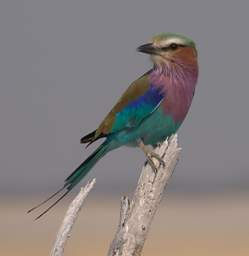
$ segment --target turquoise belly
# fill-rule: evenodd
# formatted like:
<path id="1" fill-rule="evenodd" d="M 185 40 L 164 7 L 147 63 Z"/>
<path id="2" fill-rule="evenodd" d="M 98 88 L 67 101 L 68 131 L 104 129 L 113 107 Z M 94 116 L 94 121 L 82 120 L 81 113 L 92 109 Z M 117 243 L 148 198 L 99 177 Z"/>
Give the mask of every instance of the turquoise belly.
<path id="1" fill-rule="evenodd" d="M 145 144 L 154 145 L 162 141 L 167 137 L 171 135 L 176 132 L 180 125 L 179 123 L 175 123 L 171 116 L 167 115 L 159 108 L 152 113 L 149 117 L 145 118 L 139 126 L 134 128 L 124 130 L 115 135 L 115 138 L 119 144 L 131 146 L 136 146 L 137 139 L 142 138 Z"/>

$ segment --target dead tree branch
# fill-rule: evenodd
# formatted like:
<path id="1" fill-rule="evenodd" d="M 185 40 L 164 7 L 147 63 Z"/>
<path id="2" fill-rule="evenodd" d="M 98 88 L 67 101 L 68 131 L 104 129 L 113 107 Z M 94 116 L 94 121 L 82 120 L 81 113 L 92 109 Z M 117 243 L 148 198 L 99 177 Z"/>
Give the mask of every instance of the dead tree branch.
<path id="1" fill-rule="evenodd" d="M 54 244 L 54 246 L 51 252 L 51 256 L 63 256 L 64 254 L 64 249 L 66 242 L 70 236 L 73 225 L 75 222 L 77 218 L 78 214 L 82 207 L 83 203 L 89 192 L 90 192 L 94 185 L 96 181 L 95 178 L 87 183 L 85 187 L 82 187 L 79 193 L 71 203 L 68 209 L 61 226 L 58 232 L 56 240 Z"/>
<path id="2" fill-rule="evenodd" d="M 165 166 L 159 165 L 157 173 L 154 173 L 150 166 L 147 164 L 144 165 L 132 200 L 130 201 L 127 197 L 123 197 L 121 201 L 121 206 L 119 226 L 114 239 L 109 249 L 108 256 L 140 256 L 152 221 L 161 200 L 163 192 L 175 168 L 179 157 L 180 149 L 177 144 L 177 135 L 173 135 L 170 139 L 165 141 L 155 149 L 155 153 L 161 156 L 165 163 Z"/>

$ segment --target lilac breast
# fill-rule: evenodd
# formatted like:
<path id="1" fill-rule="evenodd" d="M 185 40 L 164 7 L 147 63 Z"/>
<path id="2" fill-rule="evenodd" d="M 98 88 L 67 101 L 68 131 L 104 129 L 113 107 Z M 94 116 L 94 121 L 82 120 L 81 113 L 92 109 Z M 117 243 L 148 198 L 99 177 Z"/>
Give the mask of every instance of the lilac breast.
<path id="1" fill-rule="evenodd" d="M 162 108 L 166 115 L 171 115 L 175 122 L 182 122 L 186 116 L 192 101 L 194 93 L 198 75 L 198 70 L 197 66 L 195 67 L 185 67 L 180 65 L 173 68 L 170 67 L 156 68 L 149 74 L 149 78 L 152 84 L 157 87 L 164 91 L 165 97 L 162 103 Z"/>

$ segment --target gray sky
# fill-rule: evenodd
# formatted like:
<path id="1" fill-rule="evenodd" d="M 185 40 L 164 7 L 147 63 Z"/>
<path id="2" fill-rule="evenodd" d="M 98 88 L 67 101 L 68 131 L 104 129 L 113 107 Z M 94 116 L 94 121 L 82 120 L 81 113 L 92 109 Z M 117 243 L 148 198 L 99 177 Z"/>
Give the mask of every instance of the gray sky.
<path id="1" fill-rule="evenodd" d="M 1 0 L 0 7 L 0 118 L 1 122 L 0 141 L 0 193 L 13 193 L 51 191 L 61 185 L 65 177 L 92 151 L 95 146 L 85 150 L 79 142 L 81 137 L 95 128 L 110 109 L 120 95 L 133 80 L 150 68 L 150 63 L 147 56 L 136 53 L 135 49 L 139 44 L 144 43 L 153 35 L 160 32 L 173 32 L 182 33 L 193 38 L 199 47 L 200 75 L 196 95 L 189 114 L 179 132 L 180 143 L 183 148 L 182 157 L 169 189 L 180 191 L 202 191 L 221 188 L 247 188 L 249 180 L 249 157 L 248 153 L 249 137 L 248 101 L 249 93 L 248 77 L 249 43 L 248 26 L 249 22 L 248 13 L 249 1 L 175 1 L 160 0 L 122 1 L 110 0 L 106 1 L 58 0 Z M 144 155 L 136 149 L 122 148 L 107 155 L 91 172 L 91 176 L 96 176 L 98 180 L 96 191 L 112 190 L 122 194 L 134 186 Z"/>

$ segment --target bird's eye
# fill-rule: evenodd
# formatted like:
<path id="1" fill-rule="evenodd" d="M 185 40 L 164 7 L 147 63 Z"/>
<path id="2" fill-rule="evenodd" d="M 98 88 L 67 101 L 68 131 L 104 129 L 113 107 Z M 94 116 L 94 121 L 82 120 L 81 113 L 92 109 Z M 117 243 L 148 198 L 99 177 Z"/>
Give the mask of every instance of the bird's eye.
<path id="1" fill-rule="evenodd" d="M 175 43 L 173 43 L 169 45 L 169 48 L 173 50 L 176 50 L 178 47 L 179 46 Z"/>
<path id="2" fill-rule="evenodd" d="M 161 48 L 161 50 L 165 51 L 174 50 L 178 49 L 179 46 L 182 46 L 175 43 L 172 43 L 169 45 Z"/>

